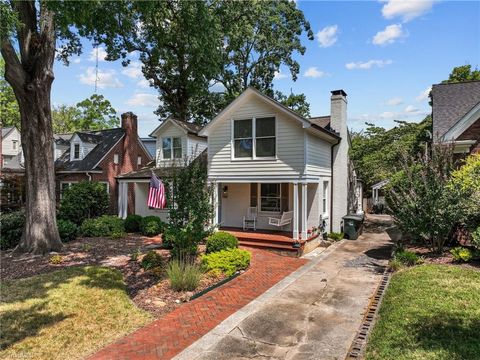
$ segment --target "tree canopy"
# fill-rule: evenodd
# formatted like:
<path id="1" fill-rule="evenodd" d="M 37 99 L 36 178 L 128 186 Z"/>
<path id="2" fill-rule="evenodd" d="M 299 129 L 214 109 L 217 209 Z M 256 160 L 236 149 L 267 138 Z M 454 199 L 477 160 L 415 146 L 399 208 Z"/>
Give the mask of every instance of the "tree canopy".
<path id="1" fill-rule="evenodd" d="M 4 59 L 0 56 L 0 112 L 2 117 L 1 121 L 3 126 L 7 127 L 14 126 L 20 129 L 20 114 L 18 104 L 13 91 L 11 87 L 5 79 L 5 63 Z"/>

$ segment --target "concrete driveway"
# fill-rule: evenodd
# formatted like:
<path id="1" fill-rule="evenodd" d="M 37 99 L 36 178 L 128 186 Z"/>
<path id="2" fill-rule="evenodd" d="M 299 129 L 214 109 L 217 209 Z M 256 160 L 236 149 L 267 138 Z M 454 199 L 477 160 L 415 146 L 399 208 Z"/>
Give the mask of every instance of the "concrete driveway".
<path id="1" fill-rule="evenodd" d="M 364 312 L 380 280 L 390 252 L 389 236 L 384 232 L 364 233 L 357 241 L 345 240 L 330 247 L 321 253 L 315 252 L 307 256 L 311 261 L 277 284 L 261 296 L 228 318 L 214 329 L 175 357 L 175 359 L 203 360 L 240 359 L 344 359 L 364 316 Z"/>

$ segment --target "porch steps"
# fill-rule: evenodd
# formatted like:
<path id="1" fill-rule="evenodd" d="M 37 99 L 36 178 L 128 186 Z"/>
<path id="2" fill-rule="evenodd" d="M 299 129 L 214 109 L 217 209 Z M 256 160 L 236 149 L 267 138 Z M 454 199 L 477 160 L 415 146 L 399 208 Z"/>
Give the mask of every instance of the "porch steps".
<path id="1" fill-rule="evenodd" d="M 297 253 L 299 249 L 298 248 L 294 248 L 292 247 L 292 243 L 288 244 L 271 242 L 264 242 L 257 240 L 252 240 L 248 241 L 241 239 L 239 239 L 239 244 L 243 246 L 244 246 L 267 249 L 275 250 L 288 251 L 293 253 Z"/>

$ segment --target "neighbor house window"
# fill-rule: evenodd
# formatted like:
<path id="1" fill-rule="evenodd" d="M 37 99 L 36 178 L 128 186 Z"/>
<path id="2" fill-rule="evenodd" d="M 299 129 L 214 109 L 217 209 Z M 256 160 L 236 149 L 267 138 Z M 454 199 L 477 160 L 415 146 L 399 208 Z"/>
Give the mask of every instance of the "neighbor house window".
<path id="1" fill-rule="evenodd" d="M 74 151 L 73 158 L 76 159 L 80 159 L 80 144 L 76 143 L 78 144 L 74 144 Z"/>
<path id="2" fill-rule="evenodd" d="M 119 154 L 114 154 L 113 160 L 114 164 L 119 164 Z"/>
<path id="3" fill-rule="evenodd" d="M 137 158 L 137 165 L 141 165 L 142 163 L 142 158 L 143 157 L 139 156 Z"/>
<path id="4" fill-rule="evenodd" d="M 329 182 L 327 181 L 323 181 L 322 200 L 322 212 L 323 214 L 327 214 L 328 212 L 328 190 Z"/>
<path id="5" fill-rule="evenodd" d="M 182 158 L 182 147 L 181 138 L 179 137 L 164 137 L 166 138 L 162 138 L 162 145 L 163 159 L 171 159 L 172 157 L 178 159 L 178 158 Z"/>
<path id="6" fill-rule="evenodd" d="M 13 150 L 17 150 L 18 142 L 17 140 L 13 140 L 12 143 Z"/>
<path id="7" fill-rule="evenodd" d="M 234 145 L 234 158 L 262 158 L 275 157 L 276 153 L 276 142 L 275 117 L 267 117 L 265 118 L 257 118 L 241 120 L 235 120 L 234 123 L 233 139 Z"/>

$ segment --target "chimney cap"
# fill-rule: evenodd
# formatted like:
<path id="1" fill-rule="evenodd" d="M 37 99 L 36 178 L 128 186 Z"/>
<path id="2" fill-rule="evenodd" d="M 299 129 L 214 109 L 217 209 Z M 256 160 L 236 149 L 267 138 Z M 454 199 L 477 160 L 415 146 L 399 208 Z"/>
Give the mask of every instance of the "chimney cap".
<path id="1" fill-rule="evenodd" d="M 121 118 L 123 119 L 124 118 L 137 118 L 137 114 L 136 116 L 133 112 L 128 111 L 130 112 L 128 112 L 121 114 Z"/>
<path id="2" fill-rule="evenodd" d="M 335 90 L 331 91 L 331 94 L 334 95 L 341 95 L 345 97 L 347 96 L 346 92 L 342 89 L 338 89 L 340 90 Z"/>

